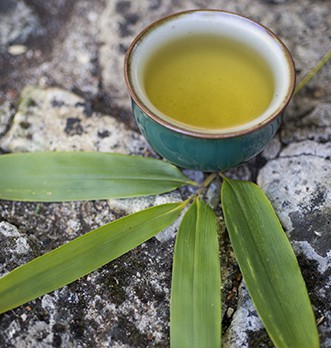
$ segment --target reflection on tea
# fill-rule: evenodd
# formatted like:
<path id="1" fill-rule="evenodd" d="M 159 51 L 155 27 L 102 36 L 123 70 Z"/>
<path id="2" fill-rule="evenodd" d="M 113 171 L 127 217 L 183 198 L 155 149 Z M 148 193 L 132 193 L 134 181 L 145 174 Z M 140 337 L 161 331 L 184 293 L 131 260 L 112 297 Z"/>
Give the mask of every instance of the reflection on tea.
<path id="1" fill-rule="evenodd" d="M 258 54 L 245 46 L 229 40 L 215 36 L 193 36 L 178 39 L 167 43 L 154 54 L 147 63 L 144 75 L 144 86 L 147 95 L 152 104 L 162 113 L 180 123 L 194 128 L 206 130 L 211 129 L 225 129 L 247 123 L 260 115 L 266 110 L 272 99 L 274 91 L 274 80 L 271 70 Z"/>

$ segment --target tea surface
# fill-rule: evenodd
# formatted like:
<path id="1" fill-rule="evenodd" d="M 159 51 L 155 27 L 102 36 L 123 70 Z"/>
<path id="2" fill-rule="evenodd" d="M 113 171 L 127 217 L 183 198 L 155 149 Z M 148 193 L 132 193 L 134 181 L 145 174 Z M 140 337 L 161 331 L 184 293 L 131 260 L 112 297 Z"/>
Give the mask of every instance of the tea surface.
<path id="1" fill-rule="evenodd" d="M 243 124 L 252 120 L 260 115 L 265 111 L 272 99 L 274 90 L 274 81 L 272 73 L 267 65 L 257 53 L 242 45 L 229 40 L 214 36 L 195 36 L 173 41 L 165 45 L 154 54 L 147 63 L 144 75 L 144 86 L 148 97 L 152 104 L 166 116 L 173 119 L 182 124 L 201 129 L 224 129 Z"/>

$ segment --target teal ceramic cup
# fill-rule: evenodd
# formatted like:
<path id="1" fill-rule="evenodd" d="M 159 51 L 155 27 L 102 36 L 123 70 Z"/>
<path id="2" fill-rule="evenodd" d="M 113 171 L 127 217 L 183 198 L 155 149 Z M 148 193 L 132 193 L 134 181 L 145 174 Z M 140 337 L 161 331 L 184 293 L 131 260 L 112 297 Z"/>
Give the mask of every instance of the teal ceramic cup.
<path id="1" fill-rule="evenodd" d="M 292 97 L 295 85 L 295 70 L 292 58 L 288 50 L 278 37 L 265 27 L 253 21 L 239 15 L 217 10 L 192 10 L 171 15 L 155 22 L 143 30 L 134 40 L 130 46 L 125 58 L 125 76 L 127 87 L 131 97 L 133 113 L 140 130 L 153 149 L 161 156 L 179 167 L 209 172 L 214 171 L 222 171 L 236 166 L 251 159 L 262 151 L 278 130 L 286 107 Z M 270 69 L 274 80 L 274 92 L 271 102 L 261 115 L 246 123 L 224 129 L 200 129 L 181 124 L 172 119 L 170 115 L 165 115 L 152 104 L 147 95 L 144 84 L 144 73 L 151 55 L 172 40 L 189 35 L 217 35 L 248 47 L 263 59 Z"/>

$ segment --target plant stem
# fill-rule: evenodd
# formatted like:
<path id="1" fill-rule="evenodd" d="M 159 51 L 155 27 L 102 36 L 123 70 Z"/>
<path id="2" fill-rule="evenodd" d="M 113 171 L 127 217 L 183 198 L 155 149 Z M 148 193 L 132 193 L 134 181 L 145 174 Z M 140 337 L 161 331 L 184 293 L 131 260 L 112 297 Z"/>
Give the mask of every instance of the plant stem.
<path id="1" fill-rule="evenodd" d="M 217 174 L 218 173 L 211 173 L 204 181 L 201 185 L 197 192 L 197 195 L 200 195 L 204 189 L 206 189 L 213 181 L 216 178 Z"/>
<path id="2" fill-rule="evenodd" d="M 320 61 L 303 79 L 296 87 L 294 93 L 295 96 L 311 79 L 329 60 L 331 57 L 331 49 Z"/>

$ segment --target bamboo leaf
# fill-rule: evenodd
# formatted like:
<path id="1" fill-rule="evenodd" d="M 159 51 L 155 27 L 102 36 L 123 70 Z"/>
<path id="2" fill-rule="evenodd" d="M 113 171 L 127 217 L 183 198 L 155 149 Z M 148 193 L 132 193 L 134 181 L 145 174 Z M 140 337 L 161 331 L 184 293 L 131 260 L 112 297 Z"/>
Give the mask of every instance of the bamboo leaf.
<path id="1" fill-rule="evenodd" d="M 68 284 L 102 266 L 149 239 L 176 220 L 185 206 L 186 202 L 170 203 L 153 207 L 117 220 L 90 232 L 62 246 L 15 269 L 0 279 L 0 314 L 21 305 L 28 301 Z"/>
<path id="2" fill-rule="evenodd" d="M 312 348 L 320 346 L 313 312 L 305 285 L 295 255 L 276 215 L 269 201 L 262 191 L 253 183 L 229 179 L 225 178 L 222 188 L 221 197 L 225 220 L 233 247 L 248 290 L 259 314 L 270 336 L 276 347 L 307 348 Z"/>
<path id="3" fill-rule="evenodd" d="M 67 152 L 47 152 L 43 153 L 29 153 L 0 155 L 0 199 L 27 201 L 42 201 L 46 202 L 116 198 L 123 198 L 159 194 L 173 190 L 185 184 L 195 184 L 187 179 L 175 166 L 164 161 L 150 158 L 109 153 Z"/>
<path id="4" fill-rule="evenodd" d="M 221 332 L 221 321 L 220 266 L 218 242 L 215 216 L 212 210 L 201 200 L 197 199 L 190 207 L 183 218 L 179 230 L 175 246 L 172 283 L 170 317 L 170 339 L 172 348 L 199 348 L 203 347 L 214 348 L 220 348 Z"/>

